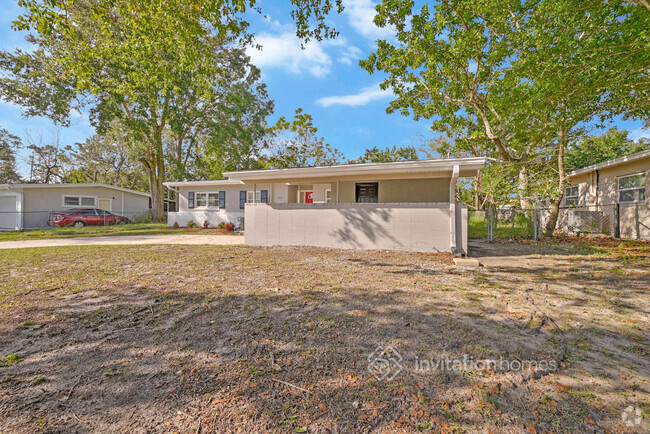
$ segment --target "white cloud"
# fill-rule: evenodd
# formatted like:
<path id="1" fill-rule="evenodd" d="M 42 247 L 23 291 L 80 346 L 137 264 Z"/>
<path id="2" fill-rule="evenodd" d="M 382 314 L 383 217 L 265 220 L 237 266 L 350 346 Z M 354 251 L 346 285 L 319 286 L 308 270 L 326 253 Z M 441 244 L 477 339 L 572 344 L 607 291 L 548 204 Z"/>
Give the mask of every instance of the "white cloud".
<path id="1" fill-rule="evenodd" d="M 629 135 L 629 139 L 636 141 L 642 138 L 650 138 L 650 129 L 638 128 L 633 130 L 632 130 Z"/>
<path id="2" fill-rule="evenodd" d="M 340 52 L 338 56 L 337 60 L 341 63 L 348 65 L 356 64 L 361 59 L 362 51 L 357 46 L 350 44 L 347 38 L 340 36 L 336 38 L 323 41 L 322 44 L 325 47 L 336 47 Z"/>
<path id="3" fill-rule="evenodd" d="M 247 49 L 247 53 L 251 58 L 252 63 L 261 68 L 277 68 L 282 69 L 291 74 L 297 75 L 308 73 L 316 77 L 326 76 L 331 71 L 332 58 L 323 50 L 323 46 L 317 43 L 307 43 L 302 50 L 300 42 L 294 33 L 288 31 L 273 35 L 264 32 L 256 37 L 256 42 L 263 47 L 260 51 L 254 47 Z"/>
<path id="4" fill-rule="evenodd" d="M 321 98 L 316 101 L 316 103 L 324 107 L 328 107 L 333 105 L 356 106 L 368 105 L 370 102 L 386 98 L 392 96 L 392 92 L 380 89 L 379 85 L 372 86 L 363 89 L 358 93 L 349 95 L 333 96 Z"/>
<path id="5" fill-rule="evenodd" d="M 387 39 L 394 35 L 392 31 L 389 27 L 380 28 L 376 26 L 373 21 L 376 14 L 375 5 L 372 0 L 346 0 L 344 3 L 345 8 L 344 13 L 347 17 L 349 23 L 358 33 L 367 38 L 374 41 L 378 39 Z"/>
<path id="6" fill-rule="evenodd" d="M 341 63 L 349 65 L 357 64 L 361 57 L 362 51 L 358 47 L 351 45 L 347 45 L 344 49 L 340 56 L 337 60 Z"/>

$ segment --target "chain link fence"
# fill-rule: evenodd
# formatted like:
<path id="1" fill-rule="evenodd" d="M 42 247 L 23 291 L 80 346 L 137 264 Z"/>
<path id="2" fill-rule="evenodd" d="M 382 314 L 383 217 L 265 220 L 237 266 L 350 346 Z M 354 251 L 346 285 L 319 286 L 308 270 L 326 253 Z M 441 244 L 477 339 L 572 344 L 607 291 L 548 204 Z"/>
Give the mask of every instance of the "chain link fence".
<path id="1" fill-rule="evenodd" d="M 572 235 L 600 234 L 620 238 L 628 238 L 637 239 L 650 237 L 650 214 L 646 203 L 625 204 L 561 207 L 559 211 L 556 232 Z M 501 240 L 538 239 L 542 237 L 551 214 L 551 208 L 520 209 L 514 208 L 468 210 L 468 239 L 484 239 L 488 241 Z"/>
<path id="2" fill-rule="evenodd" d="M 141 209 L 121 212 L 112 212 L 99 209 L 84 209 L 83 215 L 75 214 L 75 209 L 61 211 L 61 210 L 26 211 L 21 212 L 13 211 L 0 211 L 0 231 L 14 231 L 18 227 L 25 229 L 39 229 L 63 227 L 76 225 L 79 226 L 105 226 L 119 224 L 143 223 L 152 221 L 152 216 L 150 212 Z"/>

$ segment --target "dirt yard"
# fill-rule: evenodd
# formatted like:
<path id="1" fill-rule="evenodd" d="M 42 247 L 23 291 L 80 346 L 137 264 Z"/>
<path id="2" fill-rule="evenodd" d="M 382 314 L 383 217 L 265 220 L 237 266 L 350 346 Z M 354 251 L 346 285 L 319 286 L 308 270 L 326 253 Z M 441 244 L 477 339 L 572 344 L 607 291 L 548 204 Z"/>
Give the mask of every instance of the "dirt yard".
<path id="1" fill-rule="evenodd" d="M 0 251 L 0 432 L 414 432 L 641 432 L 650 428 L 650 245 L 646 243 L 607 241 L 584 243 L 566 241 L 541 244 L 475 246 L 487 266 L 476 269 L 455 269 L 448 255 L 223 246 L 91 246 Z M 523 370 L 474 364 L 451 369 L 421 369 L 442 360 L 545 362 L 556 370 L 525 365 Z M 389 346 L 394 350 L 369 359 L 374 350 Z"/>

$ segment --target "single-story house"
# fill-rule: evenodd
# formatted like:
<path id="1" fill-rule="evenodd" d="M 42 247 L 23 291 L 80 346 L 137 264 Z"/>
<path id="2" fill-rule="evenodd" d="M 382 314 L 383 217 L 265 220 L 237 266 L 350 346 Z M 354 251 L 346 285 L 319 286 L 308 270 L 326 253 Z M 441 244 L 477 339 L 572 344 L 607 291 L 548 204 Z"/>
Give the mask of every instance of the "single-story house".
<path id="1" fill-rule="evenodd" d="M 569 173 L 563 200 L 563 209 L 559 217 L 558 229 L 570 232 L 599 232 L 634 239 L 650 239 L 650 203 L 646 194 L 650 186 L 650 149 L 589 166 Z"/>
<path id="2" fill-rule="evenodd" d="M 145 213 L 149 212 L 150 206 L 150 194 L 142 192 L 100 183 L 81 183 L 77 184 L 0 184 L 0 230 L 15 230 L 45 228 L 51 212 L 70 210 L 77 208 L 95 208 L 104 210 L 128 217 L 132 220 Z"/>
<path id="3" fill-rule="evenodd" d="M 232 223 L 243 230 L 244 206 L 248 199 L 245 185 L 241 181 L 231 180 L 216 180 L 214 181 L 195 181 L 169 182 L 163 183 L 167 188 L 175 192 L 177 211 L 168 213 L 168 226 L 172 226 L 176 223 L 182 227 L 187 227 L 191 220 L 197 226 L 203 226 L 207 220 L 209 227 L 215 227 L 222 223 Z"/>
<path id="4" fill-rule="evenodd" d="M 177 194 L 178 212 L 168 214 L 168 224 L 185 225 L 190 218 L 199 226 L 206 220 L 212 226 L 222 221 L 231 222 L 245 230 L 245 243 L 254 246 L 292 245 L 342 248 L 387 249 L 433 252 L 445 251 L 463 255 L 467 253 L 467 207 L 455 201 L 456 184 L 458 177 L 473 177 L 485 164 L 486 158 L 460 158 L 384 163 L 371 163 L 316 167 L 229 172 L 224 174 L 229 180 L 167 183 Z"/>

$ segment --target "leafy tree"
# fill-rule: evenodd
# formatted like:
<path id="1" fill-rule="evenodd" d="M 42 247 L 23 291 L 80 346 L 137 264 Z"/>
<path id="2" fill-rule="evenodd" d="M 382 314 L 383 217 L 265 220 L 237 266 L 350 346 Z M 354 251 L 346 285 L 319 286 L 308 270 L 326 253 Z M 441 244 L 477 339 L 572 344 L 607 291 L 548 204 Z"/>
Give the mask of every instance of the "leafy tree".
<path id="1" fill-rule="evenodd" d="M 295 112 L 294 121 L 288 121 L 285 117 L 281 117 L 269 131 L 265 139 L 265 146 L 268 150 L 268 156 L 266 160 L 266 168 L 283 168 L 304 167 L 323 166 L 340 164 L 344 163 L 344 156 L 340 151 L 324 142 L 324 138 L 317 136 L 317 129 L 314 125 L 312 115 L 305 113 L 299 107 Z"/>
<path id="2" fill-rule="evenodd" d="M 382 84 L 383 88 L 391 88 L 396 97 L 390 104 L 386 111 L 411 115 L 417 120 L 424 118 L 432 120 L 432 129 L 447 135 L 459 153 L 472 153 L 489 145 L 487 155 L 509 163 L 525 160 L 531 140 L 523 134 L 517 135 L 516 124 L 520 95 L 512 92 L 508 103 L 492 96 L 504 85 L 504 75 L 513 52 L 503 34 L 511 32 L 509 11 L 493 2 L 471 1 L 442 1 L 431 7 L 427 4 L 415 11 L 413 2 L 397 2 L 385 0 L 377 8 L 376 24 L 383 27 L 389 25 L 396 31 L 396 41 L 379 40 L 376 52 L 360 63 L 368 72 L 383 71 L 389 75 Z M 526 165 L 520 164 L 522 182 L 520 187 L 522 198 L 527 187 Z M 521 11 L 511 9 L 514 14 Z"/>
<path id="3" fill-rule="evenodd" d="M 67 171 L 69 160 L 63 151 L 60 141 L 60 137 L 58 133 L 49 140 L 45 140 L 41 134 L 35 139 L 28 134 L 26 140 L 28 144 L 27 149 L 31 150 L 32 152 L 29 158 L 30 172 L 29 182 L 46 184 L 67 182 Z"/>
<path id="4" fill-rule="evenodd" d="M 256 144 L 264 136 L 266 124 L 265 118 L 273 112 L 273 102 L 269 100 L 265 84 L 260 81 L 260 70 L 250 63 L 250 59 L 242 48 L 215 47 L 215 56 L 221 75 L 213 88 L 200 93 L 195 89 L 193 77 L 187 75 L 187 81 L 181 84 L 185 91 L 176 95 L 171 109 L 174 113 L 164 137 L 169 170 L 168 179 L 181 180 L 209 177 L 213 179 L 220 178 L 222 172 L 250 168 L 249 160 L 259 154 Z"/>
<path id="5" fill-rule="evenodd" d="M 115 125 L 101 135 L 94 135 L 82 143 L 77 143 L 73 146 L 66 146 L 65 149 L 69 157 L 71 169 L 68 174 L 68 182 L 79 183 L 106 183 L 126 188 L 144 191 L 148 191 L 147 177 L 141 164 L 129 153 L 132 146 L 130 135 Z"/>
<path id="6" fill-rule="evenodd" d="M 15 24 L 16 29 L 36 31 L 28 40 L 36 46 L 32 52 L 0 53 L 0 65 L 9 75 L 0 80 L 0 92 L 5 100 L 27 107 L 27 115 L 44 115 L 63 125 L 69 122 L 70 110 L 86 106 L 92 107 L 92 121 L 101 134 L 116 119 L 131 134 L 134 145 L 133 151 L 147 172 L 152 199 L 153 215 L 156 220 L 163 220 L 163 183 L 166 178 L 164 135 L 169 125 L 177 138 L 192 136 L 193 125 L 185 110 L 177 110 L 177 102 L 190 100 L 189 94 L 214 101 L 210 96 L 225 78 L 216 47 L 229 43 L 251 43 L 253 39 L 244 15 L 248 8 L 261 11 L 254 0 L 204 0 L 200 1 L 172 0 L 143 2 L 134 0 L 20 0 L 25 12 Z M 297 35 L 304 40 L 334 37 L 336 32 L 324 22 L 332 8 L 342 11 L 341 0 L 292 0 Z"/>
<path id="7" fill-rule="evenodd" d="M 593 164 L 597 164 L 608 160 L 617 158 L 650 149 L 650 141 L 647 139 L 641 139 L 637 142 L 628 139 L 628 131 L 623 130 L 613 127 L 601 135 L 585 137 L 568 149 L 566 163 L 567 167 L 567 171 L 571 171 L 586 167 Z"/>
<path id="8" fill-rule="evenodd" d="M 375 146 L 371 148 L 366 149 L 362 156 L 355 160 L 351 160 L 348 162 L 352 164 L 357 163 L 369 163 L 392 162 L 416 160 L 419 159 L 417 150 L 413 146 L 399 147 L 394 146 L 381 149 Z"/>
<path id="9" fill-rule="evenodd" d="M 585 134 L 585 124 L 597 116 L 604 117 L 624 110 L 638 116 L 631 107 L 639 107 L 648 85 L 647 66 L 650 62 L 648 51 L 650 17 L 640 4 L 619 1 L 609 2 L 586 2 L 578 11 L 574 1 L 556 1 L 503 2 L 475 0 L 444 0 L 430 7 L 427 3 L 415 12 L 414 3 L 384 0 L 377 8 L 375 23 L 381 26 L 390 25 L 396 32 L 396 42 L 379 41 L 377 51 L 361 64 L 370 72 L 377 70 L 389 73 L 381 87 L 392 89 L 397 97 L 387 109 L 420 118 L 432 119 L 433 129 L 448 135 L 456 153 L 483 153 L 517 169 L 517 192 L 522 207 L 530 206 L 530 200 L 540 195 L 552 198 L 553 210 L 547 233 L 554 227 L 566 178 L 564 155 L 567 146 Z"/>
<path id="10" fill-rule="evenodd" d="M 0 184 L 7 183 L 15 183 L 20 182 L 21 178 L 16 167 L 16 150 L 21 146 L 21 141 L 19 137 L 11 134 L 4 128 L 0 128 Z"/>

